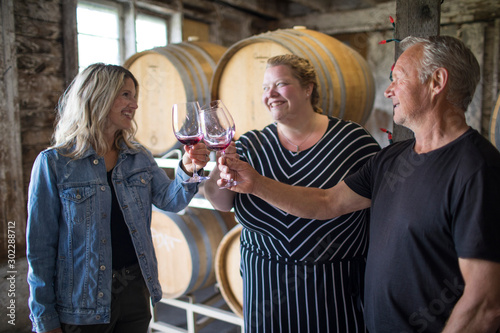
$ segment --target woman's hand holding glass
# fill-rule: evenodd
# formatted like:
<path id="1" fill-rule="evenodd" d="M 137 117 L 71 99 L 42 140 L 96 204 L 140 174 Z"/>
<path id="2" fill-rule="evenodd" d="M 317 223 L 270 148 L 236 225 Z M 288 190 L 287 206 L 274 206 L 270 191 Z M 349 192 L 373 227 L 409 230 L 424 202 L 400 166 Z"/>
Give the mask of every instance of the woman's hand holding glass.
<path id="1" fill-rule="evenodd" d="M 186 145 L 184 147 L 185 154 L 184 152 L 182 159 L 183 166 L 185 170 L 188 174 L 192 173 L 195 178 L 197 174 L 197 171 L 205 167 L 210 160 L 210 151 L 203 142 L 200 142 L 192 146 Z M 204 181 L 210 177 L 203 177 Z"/>
<path id="2" fill-rule="evenodd" d="M 218 151 L 216 155 L 217 159 L 221 156 L 225 156 L 226 158 L 230 158 L 239 159 L 239 156 L 236 151 L 236 146 L 234 141 L 233 140 L 225 150 L 224 153 Z"/>
<path id="3" fill-rule="evenodd" d="M 253 193 L 253 190 L 258 180 L 263 177 L 251 166 L 246 162 L 242 161 L 238 158 L 228 158 L 227 155 L 223 155 L 218 158 L 218 166 L 220 178 L 217 181 L 217 185 L 221 188 L 226 188 L 239 193 Z M 239 181 L 234 181 L 235 178 Z"/>

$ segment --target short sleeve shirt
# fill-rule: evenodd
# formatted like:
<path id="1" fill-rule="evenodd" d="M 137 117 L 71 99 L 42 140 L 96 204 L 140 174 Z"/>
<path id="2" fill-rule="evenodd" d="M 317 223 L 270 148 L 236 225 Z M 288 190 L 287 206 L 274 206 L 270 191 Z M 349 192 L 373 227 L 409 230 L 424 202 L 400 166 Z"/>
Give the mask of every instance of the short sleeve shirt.
<path id="1" fill-rule="evenodd" d="M 345 179 L 346 184 L 358 194 L 371 199 L 370 242 L 368 255 L 365 288 L 365 314 L 369 332 L 440 332 L 463 291 L 464 283 L 458 264 L 458 258 L 476 258 L 500 262 L 500 176 L 500 152 L 475 130 L 470 129 L 459 138 L 445 146 L 425 154 L 414 153 L 414 139 L 396 143 L 383 150 L 366 163 L 359 172 Z"/>

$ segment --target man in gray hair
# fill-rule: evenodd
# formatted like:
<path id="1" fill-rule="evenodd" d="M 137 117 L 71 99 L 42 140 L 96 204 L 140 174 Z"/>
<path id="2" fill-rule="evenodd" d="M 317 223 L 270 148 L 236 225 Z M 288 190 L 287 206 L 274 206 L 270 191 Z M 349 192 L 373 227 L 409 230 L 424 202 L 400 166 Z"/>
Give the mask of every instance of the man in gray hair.
<path id="1" fill-rule="evenodd" d="M 369 332 L 496 332 L 500 326 L 500 154 L 492 144 L 466 123 L 465 112 L 471 101 L 480 76 L 480 68 L 471 51 L 460 41 L 454 37 L 437 36 L 426 38 L 409 37 L 400 42 L 404 51 L 393 69 L 393 81 L 385 91 L 385 96 L 393 101 L 394 122 L 413 130 L 415 138 L 393 144 L 379 152 L 358 171 L 331 189 L 320 189 L 289 186 L 259 175 L 245 162 L 221 157 L 219 185 L 234 177 L 241 182 L 230 190 L 255 195 L 289 213 L 306 218 L 324 219 L 371 207 L 370 235 L 365 284 L 365 316 Z"/>

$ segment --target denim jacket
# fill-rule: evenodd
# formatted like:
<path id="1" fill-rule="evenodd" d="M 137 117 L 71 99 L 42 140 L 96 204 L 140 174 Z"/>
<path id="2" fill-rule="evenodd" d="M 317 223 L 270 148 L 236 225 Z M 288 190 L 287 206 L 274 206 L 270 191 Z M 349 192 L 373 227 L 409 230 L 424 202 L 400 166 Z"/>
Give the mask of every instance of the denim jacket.
<path id="1" fill-rule="evenodd" d="M 43 332 L 59 327 L 61 322 L 78 325 L 109 323 L 112 288 L 112 262 L 110 225 L 111 203 L 112 198 L 103 157 L 98 156 L 93 149 L 89 149 L 82 158 L 73 159 L 63 156 L 54 149 L 49 149 L 40 153 L 33 166 L 28 198 L 27 257 L 29 264 L 28 281 L 30 288 L 29 302 L 34 330 Z M 162 293 L 158 278 L 157 265 L 150 228 L 151 222 L 152 204 L 164 210 L 177 212 L 185 208 L 198 190 L 197 183 L 183 184 L 182 180 L 189 178 L 178 166 L 175 179 L 170 180 L 163 169 L 158 167 L 152 155 L 143 148 L 133 149 L 123 146 L 112 174 L 112 181 L 125 221 L 129 228 L 142 273 L 154 304 L 161 299 Z"/>

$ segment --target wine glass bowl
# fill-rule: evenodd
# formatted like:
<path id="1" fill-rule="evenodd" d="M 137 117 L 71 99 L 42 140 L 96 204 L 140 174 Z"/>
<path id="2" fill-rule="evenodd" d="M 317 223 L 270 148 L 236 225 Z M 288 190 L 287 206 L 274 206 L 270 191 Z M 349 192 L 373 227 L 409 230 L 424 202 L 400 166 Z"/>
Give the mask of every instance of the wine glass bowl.
<path id="1" fill-rule="evenodd" d="M 177 103 L 172 106 L 172 123 L 174 134 L 179 142 L 185 145 L 192 147 L 202 140 L 204 139 L 199 116 L 200 108 L 198 102 L 187 102 L 185 103 Z M 193 160 L 193 176 L 184 182 L 188 183 L 199 182 L 210 178 L 208 177 L 198 175 L 195 162 Z"/>
<path id="2" fill-rule="evenodd" d="M 232 127 L 234 133 L 235 128 L 235 124 L 230 112 L 229 111 L 225 105 L 221 100 L 212 100 L 214 101 L 210 101 L 207 105 L 202 106 L 201 109 L 202 111 L 209 110 L 221 109 L 223 111 L 218 111 L 224 113 L 230 126 Z"/>
<path id="3" fill-rule="evenodd" d="M 228 110 L 220 100 L 216 100 L 203 107 L 200 113 L 204 143 L 209 149 L 220 152 L 224 155 L 225 153 L 225 149 L 230 145 L 235 133 L 235 126 L 234 121 Z M 229 188 L 238 184 L 238 182 L 232 180 L 227 182 L 223 188 Z"/>
<path id="4" fill-rule="evenodd" d="M 207 110 L 202 110 L 201 115 L 200 113 L 203 132 L 203 139 L 208 148 L 215 151 L 225 152 L 225 150 L 230 144 L 234 135 L 234 131 L 225 114 L 219 109 L 211 109 Z"/>

